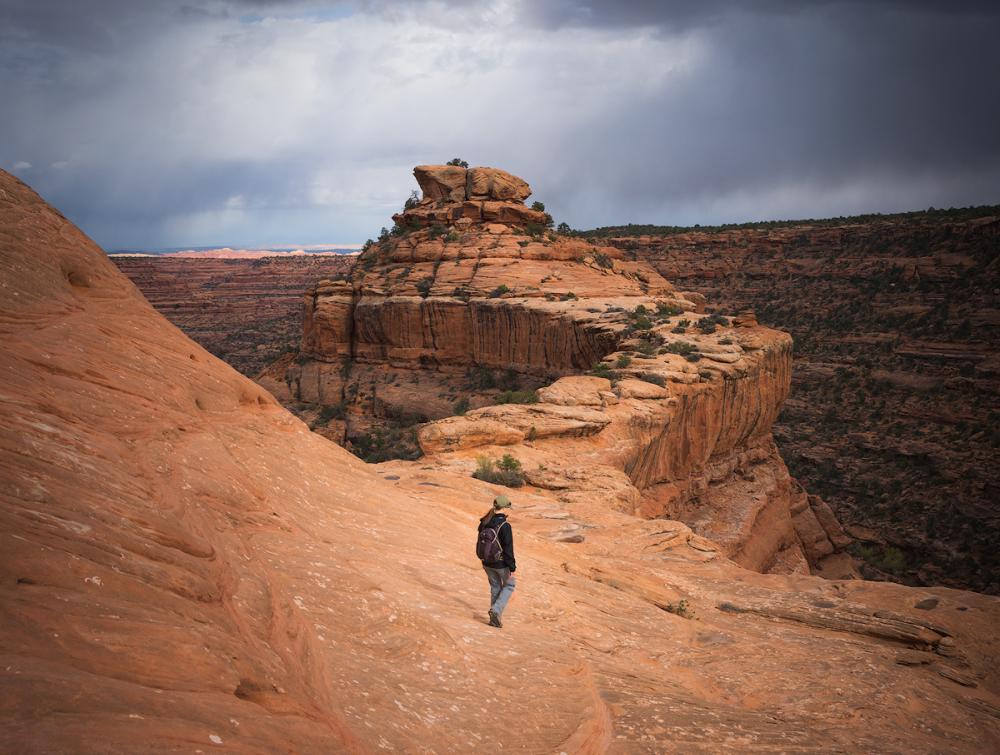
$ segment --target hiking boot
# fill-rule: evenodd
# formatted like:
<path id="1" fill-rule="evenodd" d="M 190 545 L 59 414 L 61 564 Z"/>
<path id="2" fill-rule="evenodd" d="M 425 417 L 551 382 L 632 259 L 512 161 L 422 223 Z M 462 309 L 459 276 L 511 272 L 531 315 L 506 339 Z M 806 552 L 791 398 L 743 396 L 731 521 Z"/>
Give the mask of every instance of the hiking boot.
<path id="1" fill-rule="evenodd" d="M 489 625 L 499 628 L 502 628 L 502 624 L 498 615 L 491 609 L 489 612 Z"/>

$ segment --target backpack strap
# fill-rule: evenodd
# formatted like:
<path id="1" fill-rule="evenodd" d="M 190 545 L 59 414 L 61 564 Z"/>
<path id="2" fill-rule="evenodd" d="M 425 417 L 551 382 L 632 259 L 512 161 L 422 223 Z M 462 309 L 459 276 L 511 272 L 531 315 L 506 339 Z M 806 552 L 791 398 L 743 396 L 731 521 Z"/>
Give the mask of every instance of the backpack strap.
<path id="1" fill-rule="evenodd" d="M 503 555 L 503 550 L 502 545 L 499 541 L 499 534 L 502 528 L 505 524 L 509 526 L 508 520 L 504 519 L 504 521 L 494 530 L 495 534 L 494 538 L 496 543 L 500 550 L 501 555 Z"/>

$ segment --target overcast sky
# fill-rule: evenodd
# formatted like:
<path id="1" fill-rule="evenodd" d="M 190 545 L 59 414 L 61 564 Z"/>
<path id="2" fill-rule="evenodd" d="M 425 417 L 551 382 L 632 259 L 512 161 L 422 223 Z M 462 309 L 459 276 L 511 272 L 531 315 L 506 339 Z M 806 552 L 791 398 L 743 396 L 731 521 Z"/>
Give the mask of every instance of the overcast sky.
<path id="1" fill-rule="evenodd" d="M 1000 3 L 907 1 L 552 0 L 361 2 L 281 0 L 0 0 L 0 166 L 22 177 L 107 249 L 196 245 L 358 242 L 376 234 L 415 186 L 411 167 L 461 156 L 471 164 L 501 167 L 524 177 L 557 219 L 578 228 L 632 222 L 688 225 L 1000 203 Z"/>

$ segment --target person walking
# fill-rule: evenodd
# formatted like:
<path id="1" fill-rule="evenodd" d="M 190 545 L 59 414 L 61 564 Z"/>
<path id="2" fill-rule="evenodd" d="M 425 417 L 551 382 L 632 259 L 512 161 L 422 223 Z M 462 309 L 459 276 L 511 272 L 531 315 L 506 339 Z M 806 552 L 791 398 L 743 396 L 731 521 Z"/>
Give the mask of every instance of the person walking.
<path id="1" fill-rule="evenodd" d="M 501 616 L 515 589 L 515 579 L 516 563 L 514 553 L 512 529 L 508 518 L 512 504 L 506 496 L 498 495 L 494 500 L 492 506 L 480 520 L 478 527 L 477 554 L 481 561 L 489 581 L 491 596 L 491 605 L 489 611 L 489 625 L 502 628 Z"/>

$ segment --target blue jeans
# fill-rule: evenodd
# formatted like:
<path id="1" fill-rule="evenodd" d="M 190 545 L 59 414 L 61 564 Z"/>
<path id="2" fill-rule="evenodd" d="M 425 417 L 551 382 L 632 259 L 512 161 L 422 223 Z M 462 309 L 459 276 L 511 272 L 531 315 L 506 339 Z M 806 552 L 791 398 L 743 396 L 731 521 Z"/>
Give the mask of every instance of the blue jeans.
<path id="1" fill-rule="evenodd" d="M 514 591 L 516 584 L 515 576 L 506 568 L 495 568 L 484 566 L 489 581 L 491 593 L 491 610 L 500 617 Z"/>

